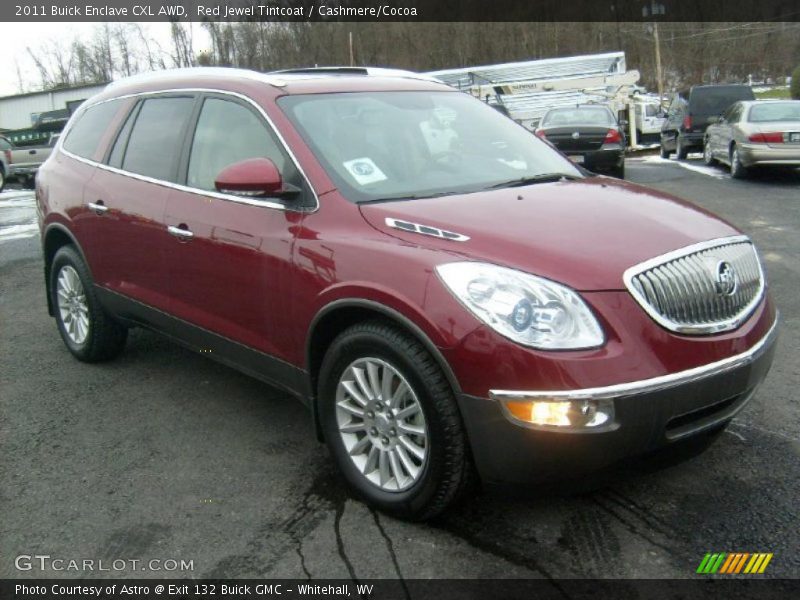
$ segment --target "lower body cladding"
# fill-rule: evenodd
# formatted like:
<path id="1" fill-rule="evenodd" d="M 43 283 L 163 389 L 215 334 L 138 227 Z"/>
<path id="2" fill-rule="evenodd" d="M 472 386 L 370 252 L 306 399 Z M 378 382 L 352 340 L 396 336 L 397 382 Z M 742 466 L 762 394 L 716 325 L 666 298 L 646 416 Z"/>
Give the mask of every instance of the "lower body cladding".
<path id="1" fill-rule="evenodd" d="M 777 330 L 777 321 L 765 337 L 745 353 L 698 368 L 653 379 L 601 388 L 560 392 L 493 391 L 491 400 L 460 394 L 459 401 L 477 469 L 484 482 L 520 484 L 576 477 L 613 464 L 624 458 L 643 454 L 691 436 L 723 427 L 743 408 L 767 374 L 772 363 Z M 569 421 L 569 415 L 576 416 L 577 425 L 536 425 L 529 422 L 538 418 L 545 422 Z M 525 414 L 530 417 L 524 421 L 517 417 Z"/>

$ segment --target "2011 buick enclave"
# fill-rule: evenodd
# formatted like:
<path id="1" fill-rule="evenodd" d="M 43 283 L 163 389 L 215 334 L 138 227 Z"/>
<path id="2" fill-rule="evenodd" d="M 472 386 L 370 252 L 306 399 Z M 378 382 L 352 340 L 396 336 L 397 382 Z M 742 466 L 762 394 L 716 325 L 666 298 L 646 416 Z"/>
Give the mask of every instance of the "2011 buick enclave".
<path id="1" fill-rule="evenodd" d="M 265 74 L 229 69 L 193 69 L 136 77 L 113 84 L 80 108 L 38 176 L 37 189 L 49 307 L 66 345 L 78 359 L 90 362 L 112 358 L 122 350 L 128 326 L 145 326 L 290 392 L 309 405 L 317 428 L 350 486 L 374 506 L 407 518 L 427 519 L 456 499 L 474 470 L 484 481 L 529 482 L 598 468 L 630 455 L 723 427 L 749 400 L 771 365 L 777 319 L 753 243 L 731 225 L 679 199 L 637 185 L 588 174 L 543 142 L 481 101 L 413 73 L 366 69 L 333 69 Z"/>

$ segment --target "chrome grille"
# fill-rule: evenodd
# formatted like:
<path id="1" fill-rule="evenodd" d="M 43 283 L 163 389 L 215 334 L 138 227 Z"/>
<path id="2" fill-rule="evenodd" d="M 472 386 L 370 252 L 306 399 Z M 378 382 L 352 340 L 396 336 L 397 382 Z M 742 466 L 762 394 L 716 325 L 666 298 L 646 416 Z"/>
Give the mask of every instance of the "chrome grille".
<path id="1" fill-rule="evenodd" d="M 624 278 L 628 290 L 653 319 L 669 330 L 687 334 L 707 334 L 735 329 L 746 319 L 761 300 L 765 285 L 762 269 L 754 246 L 744 235 L 701 243 L 650 260 L 625 271 Z"/>

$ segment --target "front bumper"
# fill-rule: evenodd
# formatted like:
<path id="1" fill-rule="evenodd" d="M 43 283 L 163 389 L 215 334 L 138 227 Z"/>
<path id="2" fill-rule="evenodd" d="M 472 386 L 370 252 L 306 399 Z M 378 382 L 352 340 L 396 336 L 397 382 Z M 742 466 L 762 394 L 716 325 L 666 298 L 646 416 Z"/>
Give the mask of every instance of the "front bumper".
<path id="1" fill-rule="evenodd" d="M 791 145 L 782 148 L 776 147 L 771 147 L 765 144 L 743 144 L 739 146 L 739 156 L 742 164 L 748 167 L 761 165 L 778 166 L 800 166 L 800 145 Z"/>
<path id="2" fill-rule="evenodd" d="M 743 353 L 699 367 L 651 379 L 603 387 L 564 391 L 519 391 L 493 390 L 489 400 L 464 394 L 459 395 L 460 408 L 468 431 L 475 462 L 482 479 L 489 483 L 524 483 L 575 476 L 610 465 L 623 458 L 643 453 L 727 423 L 747 403 L 767 374 L 772 363 L 777 332 L 777 319 L 766 335 L 749 349 Z M 500 406 L 504 400 L 545 399 L 554 397 L 603 400 L 614 402 L 614 420 L 598 429 L 539 429 L 514 419 Z"/>

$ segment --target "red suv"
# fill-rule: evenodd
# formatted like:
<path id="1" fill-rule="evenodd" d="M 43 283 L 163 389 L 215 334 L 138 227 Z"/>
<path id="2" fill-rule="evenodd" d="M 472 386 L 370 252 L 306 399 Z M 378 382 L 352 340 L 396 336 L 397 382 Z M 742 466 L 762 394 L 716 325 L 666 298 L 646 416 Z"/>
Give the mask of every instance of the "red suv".
<path id="1" fill-rule="evenodd" d="M 37 188 L 49 309 L 69 350 L 80 360 L 94 363 L 120 354 L 130 326 L 145 326 L 287 391 L 304 401 L 348 484 L 372 505 L 405 518 L 428 519 L 457 498 L 474 472 L 484 481 L 521 483 L 580 473 L 693 435 L 718 431 L 747 403 L 771 366 L 777 316 L 754 244 L 731 225 L 679 199 L 640 186 L 590 174 L 486 104 L 421 75 L 373 69 L 327 69 L 265 74 L 229 69 L 194 69 L 140 76 L 118 82 L 84 104 L 72 118 L 58 147 L 39 173 Z"/>

